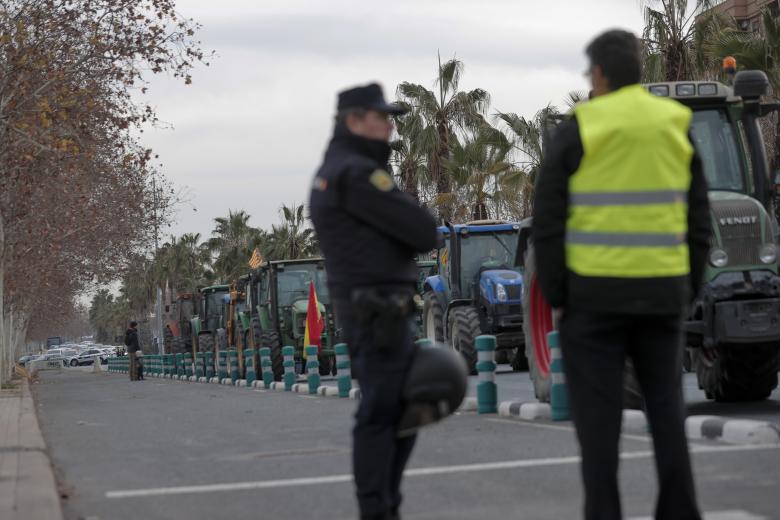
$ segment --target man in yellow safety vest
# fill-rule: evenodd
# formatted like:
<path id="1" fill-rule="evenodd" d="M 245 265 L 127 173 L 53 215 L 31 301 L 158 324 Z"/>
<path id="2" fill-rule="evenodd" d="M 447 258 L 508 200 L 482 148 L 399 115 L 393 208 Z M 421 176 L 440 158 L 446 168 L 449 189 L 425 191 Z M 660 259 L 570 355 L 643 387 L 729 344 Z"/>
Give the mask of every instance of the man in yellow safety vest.
<path id="1" fill-rule="evenodd" d="M 659 485 L 656 519 L 700 520 L 684 427 L 684 404 L 681 391 L 683 314 L 700 287 L 708 248 L 710 228 L 707 189 L 700 161 L 689 136 L 692 111 L 675 101 L 654 97 L 638 84 L 641 76 L 640 46 L 633 34 L 615 29 L 599 36 L 586 48 L 594 99 L 576 107 L 572 116 L 560 124 L 553 137 L 537 182 L 533 231 L 540 286 L 546 298 L 558 314 L 565 376 L 569 392 L 571 412 L 581 447 L 586 519 L 621 519 L 617 475 L 622 413 L 622 382 L 626 358 L 632 359 L 643 394 L 655 448 Z"/>

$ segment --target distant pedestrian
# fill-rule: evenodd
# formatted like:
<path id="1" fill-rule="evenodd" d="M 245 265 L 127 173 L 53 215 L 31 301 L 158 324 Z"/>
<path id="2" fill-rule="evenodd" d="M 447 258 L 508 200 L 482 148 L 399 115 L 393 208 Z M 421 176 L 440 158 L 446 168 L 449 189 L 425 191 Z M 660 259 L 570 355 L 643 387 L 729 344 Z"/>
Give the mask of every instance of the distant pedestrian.
<path id="1" fill-rule="evenodd" d="M 536 187 L 533 232 L 539 280 L 544 295 L 560 317 L 561 346 L 572 415 L 581 449 L 586 520 L 620 520 L 621 507 L 617 480 L 622 413 L 624 372 L 627 358 L 632 360 L 644 397 L 654 445 L 659 488 L 655 519 L 700 520 L 684 426 L 685 413 L 681 387 L 683 345 L 682 316 L 700 288 L 709 244 L 710 224 L 707 190 L 700 160 L 689 137 L 692 111 L 674 100 L 655 97 L 639 84 L 641 74 L 640 43 L 631 33 L 615 30 L 599 35 L 587 48 L 593 99 L 574 108 L 574 115 L 560 124 L 552 139 Z"/>
<path id="2" fill-rule="evenodd" d="M 138 379 L 138 371 L 136 354 L 141 351 L 139 344 L 137 326 L 137 322 L 131 321 L 125 335 L 125 339 L 124 341 L 127 348 L 127 354 L 129 358 L 129 370 L 130 380 L 134 381 Z"/>

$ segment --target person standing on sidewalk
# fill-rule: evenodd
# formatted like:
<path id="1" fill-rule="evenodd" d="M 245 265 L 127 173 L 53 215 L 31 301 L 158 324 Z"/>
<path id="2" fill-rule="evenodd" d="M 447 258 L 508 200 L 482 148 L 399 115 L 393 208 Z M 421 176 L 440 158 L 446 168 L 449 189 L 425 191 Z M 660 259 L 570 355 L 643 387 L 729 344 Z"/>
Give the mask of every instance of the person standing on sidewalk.
<path id="1" fill-rule="evenodd" d="M 138 367 L 136 354 L 140 351 L 137 328 L 137 321 L 131 321 L 125 335 L 125 344 L 127 348 L 127 353 L 129 360 L 129 370 L 130 380 L 133 381 L 138 380 Z"/>
<path id="2" fill-rule="evenodd" d="M 335 129 L 322 165 L 314 178 L 310 198 L 311 218 L 324 255 L 329 286 L 337 317 L 343 327 L 342 340 L 349 345 L 354 371 L 362 394 L 353 431 L 353 469 L 361 519 L 391 520 L 399 518 L 401 478 L 415 442 L 415 436 L 398 437 L 403 408 L 402 393 L 405 375 L 414 358 L 414 298 L 417 278 L 415 254 L 432 250 L 438 241 L 433 216 L 408 195 L 399 190 L 389 173 L 390 139 L 393 127 L 390 115 L 404 112 L 399 106 L 387 103 L 378 83 L 344 90 L 339 94 Z"/>
<path id="3" fill-rule="evenodd" d="M 581 449 L 585 496 L 584 515 L 587 520 L 618 520 L 622 518 L 617 478 L 622 414 L 622 386 L 626 359 L 631 358 L 643 393 L 654 444 L 659 488 L 655 519 L 700 520 L 684 426 L 685 413 L 681 387 L 683 315 L 700 288 L 709 244 L 710 226 L 707 188 L 701 164 L 688 133 L 693 112 L 674 100 L 655 97 L 638 84 L 641 76 L 640 43 L 630 32 L 615 30 L 600 35 L 586 48 L 594 99 L 575 107 L 573 116 L 561 123 L 551 141 L 536 186 L 533 232 L 539 280 L 544 295 L 558 315 L 564 368 L 573 419 Z"/>

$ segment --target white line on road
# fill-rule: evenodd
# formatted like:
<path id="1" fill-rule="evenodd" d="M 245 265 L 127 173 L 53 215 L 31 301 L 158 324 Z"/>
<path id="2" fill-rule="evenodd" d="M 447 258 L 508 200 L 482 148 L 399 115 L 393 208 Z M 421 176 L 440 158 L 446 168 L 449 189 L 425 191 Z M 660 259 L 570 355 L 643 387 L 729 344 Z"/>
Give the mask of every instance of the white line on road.
<path id="1" fill-rule="evenodd" d="M 105 497 L 114 499 L 201 493 L 279 488 L 352 482 L 352 474 L 328 476 L 213 484 L 128 490 L 107 491 Z M 537 467 L 578 464 L 580 460 L 579 456 L 530 459 L 420 468 L 407 470 L 404 475 L 408 477 L 425 476 Z M 770 445 L 708 446 L 692 446 L 691 453 L 717 453 L 780 449 L 776 444 Z M 621 453 L 620 458 L 624 460 L 651 458 L 653 451 L 633 451 Z"/>
<path id="2" fill-rule="evenodd" d="M 491 418 L 490 418 L 485 420 L 492 422 L 509 424 L 534 428 L 558 431 L 568 431 L 574 433 L 575 431 L 573 426 L 561 425 L 555 425 L 529 421 L 525 420 Z M 629 434 L 622 433 L 621 437 L 631 440 L 635 440 L 645 442 L 650 442 L 653 440 L 648 436 Z"/>
<path id="3" fill-rule="evenodd" d="M 739 510 L 730 510 L 726 511 L 720 511 L 706 512 L 703 516 L 704 520 L 766 520 L 766 517 L 753 515 L 745 511 Z M 627 520 L 653 520 L 652 517 L 632 517 Z"/>

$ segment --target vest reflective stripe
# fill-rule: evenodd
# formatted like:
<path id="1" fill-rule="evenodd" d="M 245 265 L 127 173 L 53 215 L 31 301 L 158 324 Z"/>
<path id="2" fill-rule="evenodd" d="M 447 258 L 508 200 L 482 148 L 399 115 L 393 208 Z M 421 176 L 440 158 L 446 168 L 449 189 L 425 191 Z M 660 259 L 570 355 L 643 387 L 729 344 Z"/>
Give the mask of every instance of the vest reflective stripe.
<path id="1" fill-rule="evenodd" d="M 632 205 L 653 204 L 683 202 L 687 201 L 688 193 L 675 190 L 666 190 L 668 191 L 626 192 L 602 192 L 578 193 L 570 195 L 570 204 L 580 206 Z"/>
<path id="2" fill-rule="evenodd" d="M 681 276 L 689 273 L 689 254 L 685 238 L 687 234 L 687 196 L 690 184 L 690 163 L 693 150 L 687 135 L 692 114 L 689 109 L 674 101 L 653 96 L 638 84 L 624 88 L 575 108 L 584 153 L 577 171 L 569 178 L 569 214 L 567 222 L 566 245 L 567 268 L 582 276 L 628 277 L 654 277 Z"/>
<path id="3" fill-rule="evenodd" d="M 566 235 L 566 241 L 568 244 L 587 245 L 622 246 L 627 247 L 640 247 L 645 246 L 649 247 L 662 246 L 677 246 L 685 243 L 685 237 L 679 234 L 641 233 L 632 234 L 626 233 L 610 233 L 584 232 L 569 230 Z"/>

